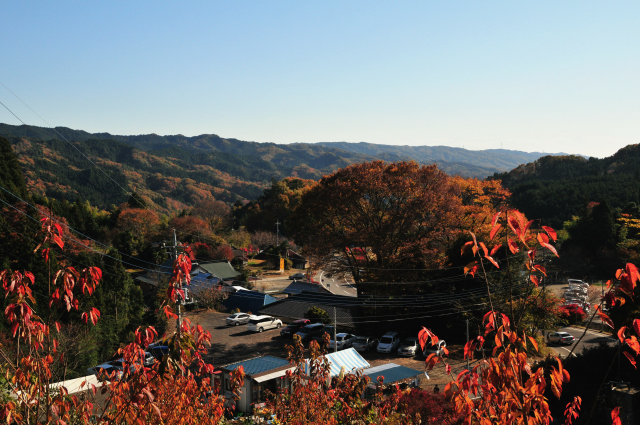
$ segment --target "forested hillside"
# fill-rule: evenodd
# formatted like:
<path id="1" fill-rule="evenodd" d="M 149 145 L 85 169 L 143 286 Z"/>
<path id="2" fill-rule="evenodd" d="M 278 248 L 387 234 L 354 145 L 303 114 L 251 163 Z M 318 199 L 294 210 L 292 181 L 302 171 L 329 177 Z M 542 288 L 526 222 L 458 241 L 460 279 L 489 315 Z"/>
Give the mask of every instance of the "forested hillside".
<path id="1" fill-rule="evenodd" d="M 350 164 L 381 159 L 385 161 L 414 160 L 422 164 L 437 163 L 440 169 L 451 175 L 481 178 L 538 158 L 541 154 L 502 150 L 474 152 L 456 148 L 395 146 L 358 143 L 279 144 L 250 142 L 224 138 L 211 134 L 189 137 L 180 135 L 160 136 L 155 134 L 132 136 L 120 136 L 103 133 L 94 134 L 62 127 L 54 129 L 31 126 L 13 126 L 0 123 L 0 135 L 6 135 L 18 156 L 30 190 L 38 194 L 71 201 L 78 199 L 88 200 L 91 204 L 103 208 L 127 201 L 130 191 L 134 190 L 148 201 L 150 206 L 158 211 L 169 212 L 179 210 L 211 197 L 229 203 L 245 199 L 256 199 L 272 181 L 290 177 L 316 180 Z"/>
<path id="2" fill-rule="evenodd" d="M 562 223 L 575 215 L 581 214 L 588 203 L 606 201 L 611 208 L 624 208 L 630 203 L 640 204 L 640 145 L 629 145 L 612 156 L 603 159 L 593 158 L 586 159 L 578 156 L 546 156 L 502 174 L 496 174 L 491 178 L 499 180 L 512 192 L 511 204 L 523 211 L 528 217 L 539 218 L 555 227 L 562 227 Z"/>

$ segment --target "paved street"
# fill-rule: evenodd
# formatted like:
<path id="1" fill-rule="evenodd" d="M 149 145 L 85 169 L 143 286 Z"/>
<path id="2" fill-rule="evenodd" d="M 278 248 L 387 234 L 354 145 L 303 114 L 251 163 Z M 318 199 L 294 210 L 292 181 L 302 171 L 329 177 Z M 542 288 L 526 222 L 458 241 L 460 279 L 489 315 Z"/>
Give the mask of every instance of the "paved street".
<path id="1" fill-rule="evenodd" d="M 346 279 L 335 279 L 331 276 L 328 276 L 324 271 L 320 271 L 314 275 L 314 279 L 316 282 L 320 282 L 321 285 L 334 294 L 338 295 L 356 297 L 357 295 L 357 291 L 354 285 L 350 284 Z"/>
<path id="2" fill-rule="evenodd" d="M 606 333 L 592 330 L 588 330 L 581 342 L 577 342 L 584 332 L 584 328 L 570 327 L 566 327 L 558 330 L 562 332 L 568 332 L 576 338 L 576 342 L 571 345 L 563 345 L 563 346 L 548 344 L 549 348 L 556 352 L 561 358 L 566 358 L 570 353 L 575 344 L 577 344 L 573 352 L 574 356 L 580 353 L 585 349 L 593 346 L 597 346 L 601 341 L 614 346 L 617 342 L 617 338 Z"/>

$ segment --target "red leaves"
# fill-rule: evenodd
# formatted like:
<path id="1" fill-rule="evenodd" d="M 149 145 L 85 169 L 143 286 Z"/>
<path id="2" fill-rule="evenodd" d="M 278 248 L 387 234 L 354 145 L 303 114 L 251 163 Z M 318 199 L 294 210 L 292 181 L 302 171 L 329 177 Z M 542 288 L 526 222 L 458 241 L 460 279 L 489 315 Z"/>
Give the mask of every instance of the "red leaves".
<path id="1" fill-rule="evenodd" d="M 604 323 L 613 329 L 614 329 L 614 325 L 613 321 L 609 318 L 610 317 L 601 311 L 600 310 L 599 306 L 596 306 L 597 313 L 600 318 L 602 321 Z"/>
<path id="2" fill-rule="evenodd" d="M 554 242 L 557 241 L 557 235 L 556 231 L 552 228 L 547 226 L 541 226 L 549 236 Z"/>
<path id="3" fill-rule="evenodd" d="M 164 312 L 168 320 L 169 319 L 177 319 L 178 317 L 172 310 L 170 306 L 165 306 L 164 308 Z"/>
<path id="4" fill-rule="evenodd" d="M 439 338 L 427 328 L 423 327 L 421 331 L 419 332 L 418 337 L 421 348 L 424 351 L 426 343 L 427 343 L 430 338 L 431 340 L 431 344 L 432 346 L 436 344 L 439 340 Z"/>
<path id="5" fill-rule="evenodd" d="M 528 336 L 528 338 L 535 348 L 537 352 L 538 351 L 539 351 L 538 345 L 536 340 L 532 336 Z"/>
<path id="6" fill-rule="evenodd" d="M 534 283 L 535 286 L 538 287 L 540 283 L 540 281 L 538 277 L 532 274 L 529 276 L 532 283 Z"/>
<path id="7" fill-rule="evenodd" d="M 498 231 L 502 228 L 502 224 L 498 223 L 499 224 L 494 225 L 490 233 L 490 235 L 489 240 L 493 240 Z"/>
<path id="8" fill-rule="evenodd" d="M 618 338 L 621 344 L 624 344 L 625 336 L 625 331 L 628 329 L 626 328 L 628 327 L 624 326 L 620 328 L 617 333 Z"/>
<path id="9" fill-rule="evenodd" d="M 611 415 L 612 423 L 614 425 L 621 425 L 621 420 L 619 416 L 620 411 L 620 407 L 616 407 L 611 411 Z"/>
<path id="10" fill-rule="evenodd" d="M 475 276 L 475 274 L 477 271 L 479 267 L 478 263 L 479 262 L 475 261 L 466 265 L 464 269 L 464 275 L 471 274 L 471 276 Z"/>
<path id="11" fill-rule="evenodd" d="M 635 359 L 629 352 L 625 351 L 623 351 L 623 353 L 625 356 L 634 367 L 635 368 L 637 368 Z"/>
<path id="12" fill-rule="evenodd" d="M 575 396 L 571 403 L 567 403 L 566 409 L 564 413 L 565 417 L 565 425 L 571 425 L 572 421 L 578 417 L 581 406 L 581 397 Z"/>
<path id="13" fill-rule="evenodd" d="M 509 238 L 507 242 L 508 242 L 508 247 L 511 253 L 514 254 L 518 253 L 520 249 L 519 248 L 516 242 Z"/>
<path id="14" fill-rule="evenodd" d="M 632 325 L 635 332 L 639 337 L 640 335 L 640 319 L 634 319 Z"/>
<path id="15" fill-rule="evenodd" d="M 99 317 L 100 317 L 100 311 L 95 308 L 93 308 L 87 312 L 83 312 L 81 316 L 82 321 L 85 325 L 88 323 L 89 319 L 94 326 L 95 326 Z"/>
<path id="16" fill-rule="evenodd" d="M 464 359 L 473 359 L 473 352 L 475 348 L 476 342 L 475 340 L 470 340 L 465 344 L 464 349 Z"/>
<path id="17" fill-rule="evenodd" d="M 154 327 L 147 327 L 144 331 L 140 331 L 141 327 L 138 327 L 135 332 L 135 339 L 137 344 L 141 346 L 146 347 L 151 343 L 157 338 L 157 332 Z"/>

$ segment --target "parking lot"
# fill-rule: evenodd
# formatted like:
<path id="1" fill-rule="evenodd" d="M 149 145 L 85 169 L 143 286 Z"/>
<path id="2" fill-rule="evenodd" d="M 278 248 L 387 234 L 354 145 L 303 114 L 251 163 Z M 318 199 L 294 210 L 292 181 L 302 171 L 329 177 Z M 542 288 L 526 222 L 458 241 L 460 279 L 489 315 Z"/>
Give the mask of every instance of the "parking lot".
<path id="1" fill-rule="evenodd" d="M 200 325 L 212 334 L 212 343 L 207 357 L 207 361 L 217 367 L 259 356 L 269 355 L 283 358 L 287 355 L 285 345 L 292 343 L 292 339 L 280 337 L 279 330 L 273 329 L 260 333 L 248 331 L 246 325 L 234 326 L 227 326 L 224 321 L 228 314 L 209 311 L 187 312 L 185 317 L 192 321 L 192 325 Z M 368 353 L 361 353 L 372 367 L 391 362 L 424 372 L 424 359 L 420 354 L 414 358 L 401 357 L 396 354 L 381 354 L 373 350 Z M 429 373 L 430 380 L 422 373 L 419 379 L 419 384 L 424 388 L 432 388 L 436 384 L 440 385 L 440 389 L 450 379 L 445 375 L 443 365 L 439 365 Z M 450 347 L 452 353 L 450 361 L 453 376 L 457 375 L 467 364 L 461 360 L 457 347 Z"/>

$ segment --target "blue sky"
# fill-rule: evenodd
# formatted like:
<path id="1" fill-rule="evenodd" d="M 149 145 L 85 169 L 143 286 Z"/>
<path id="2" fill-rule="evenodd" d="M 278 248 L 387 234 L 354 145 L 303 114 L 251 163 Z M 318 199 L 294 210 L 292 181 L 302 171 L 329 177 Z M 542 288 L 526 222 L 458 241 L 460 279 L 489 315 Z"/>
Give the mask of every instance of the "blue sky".
<path id="1" fill-rule="evenodd" d="M 542 2 L 430 2 L 312 1 L 156 2 L 22 2 L 3 4 L 3 24 L 0 28 L 0 81 L 52 125 L 115 134 L 214 134 L 246 140 L 281 143 L 337 141 L 408 145 L 445 145 L 476 150 L 495 148 L 529 151 L 577 153 L 599 157 L 610 156 L 623 146 L 640 142 L 640 2 Z M 0 100 L 27 124 L 47 125 L 1 85 Z M 21 124 L 8 110 L 0 107 L 0 123 Z"/>

